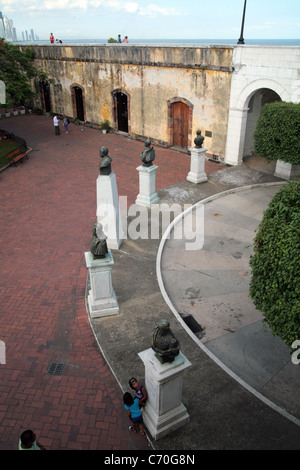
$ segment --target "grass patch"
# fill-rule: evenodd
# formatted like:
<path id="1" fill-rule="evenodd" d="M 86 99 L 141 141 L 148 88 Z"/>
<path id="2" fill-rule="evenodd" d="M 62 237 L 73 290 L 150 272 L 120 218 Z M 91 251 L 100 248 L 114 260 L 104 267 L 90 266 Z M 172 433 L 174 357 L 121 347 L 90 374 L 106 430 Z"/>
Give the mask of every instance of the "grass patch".
<path id="1" fill-rule="evenodd" d="M 5 139 L 0 141 L 0 168 L 6 166 L 9 162 L 7 158 L 8 155 L 15 150 L 19 149 L 20 148 L 24 153 L 27 150 L 25 146 L 21 146 L 16 142 L 9 139 Z"/>

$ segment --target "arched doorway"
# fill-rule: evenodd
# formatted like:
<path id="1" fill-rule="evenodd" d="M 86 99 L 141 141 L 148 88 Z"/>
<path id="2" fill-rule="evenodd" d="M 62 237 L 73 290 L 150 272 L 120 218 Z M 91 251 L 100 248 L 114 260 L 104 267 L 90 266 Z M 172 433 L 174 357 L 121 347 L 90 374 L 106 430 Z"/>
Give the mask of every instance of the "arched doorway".
<path id="1" fill-rule="evenodd" d="M 114 90 L 113 95 L 113 111 L 115 128 L 119 131 L 129 133 L 129 95 L 124 90 L 118 89 L 119 90 Z"/>
<path id="2" fill-rule="evenodd" d="M 244 154 L 251 154 L 251 145 L 253 149 L 253 134 L 256 127 L 256 122 L 260 112 L 261 106 L 267 102 L 279 100 L 286 101 L 291 101 L 290 95 L 281 83 L 272 79 L 264 78 L 251 81 L 237 93 L 239 81 L 236 81 L 231 92 L 226 143 L 225 156 L 225 164 L 236 165 L 242 163 Z"/>
<path id="3" fill-rule="evenodd" d="M 73 116 L 75 119 L 79 119 L 81 121 L 85 121 L 85 106 L 84 89 L 80 86 L 76 84 L 73 84 L 71 88 L 71 92 L 73 111 Z"/>
<path id="4" fill-rule="evenodd" d="M 41 81 L 40 83 L 39 81 L 39 85 L 41 100 L 43 112 L 51 112 L 52 107 L 51 106 L 50 87 L 50 86 L 49 82 L 45 81 Z"/>
<path id="5" fill-rule="evenodd" d="M 188 145 L 188 128 L 189 108 L 185 103 L 181 102 L 173 103 L 173 146 L 178 146 L 185 149 Z"/>
<path id="6" fill-rule="evenodd" d="M 192 129 L 192 125 L 193 105 L 187 100 L 183 98 L 174 98 L 168 101 L 168 113 L 169 129 L 168 142 L 169 146 L 178 147 L 182 149 L 186 149 L 191 145 Z"/>
<path id="7" fill-rule="evenodd" d="M 248 110 L 246 127 L 243 153 L 243 157 L 249 156 L 253 153 L 254 149 L 254 133 L 256 128 L 257 120 L 260 114 L 261 107 L 265 104 L 270 103 L 276 101 L 281 101 L 280 96 L 274 91 L 270 89 L 266 88 L 262 88 L 255 91 L 248 99 Z"/>

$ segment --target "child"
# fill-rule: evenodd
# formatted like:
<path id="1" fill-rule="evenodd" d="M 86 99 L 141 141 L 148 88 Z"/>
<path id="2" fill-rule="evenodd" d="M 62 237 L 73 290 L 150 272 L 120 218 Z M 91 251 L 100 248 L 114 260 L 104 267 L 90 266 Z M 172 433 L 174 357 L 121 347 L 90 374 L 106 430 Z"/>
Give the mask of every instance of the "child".
<path id="1" fill-rule="evenodd" d="M 21 434 L 19 442 L 19 446 L 18 449 L 21 450 L 46 450 L 40 443 L 36 441 L 36 436 L 32 430 L 26 430 Z"/>
<path id="2" fill-rule="evenodd" d="M 144 437 L 146 437 L 143 424 L 143 419 L 141 411 L 139 407 L 139 400 L 137 397 L 133 398 L 131 394 L 127 391 L 123 396 L 123 400 L 125 405 L 125 409 L 126 409 L 128 413 L 129 419 L 131 419 L 133 426 L 129 426 L 129 430 L 136 433 L 139 426 L 140 430 L 140 434 Z"/>
<path id="3" fill-rule="evenodd" d="M 68 135 L 68 127 L 69 121 L 65 114 L 63 116 L 63 122 L 66 135 L 67 133 Z"/>
<path id="4" fill-rule="evenodd" d="M 132 377 L 129 381 L 129 384 L 132 389 L 135 390 L 135 398 L 136 396 L 139 400 L 139 404 L 140 408 L 146 406 L 147 397 L 147 393 L 145 387 L 142 385 L 140 385 L 136 378 Z"/>

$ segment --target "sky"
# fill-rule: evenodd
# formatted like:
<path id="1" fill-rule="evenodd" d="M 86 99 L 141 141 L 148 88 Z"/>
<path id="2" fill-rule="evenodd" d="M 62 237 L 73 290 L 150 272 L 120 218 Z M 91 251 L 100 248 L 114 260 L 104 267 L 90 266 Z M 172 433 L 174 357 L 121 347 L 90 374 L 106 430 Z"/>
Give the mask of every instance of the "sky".
<path id="1" fill-rule="evenodd" d="M 41 39 L 48 39 L 51 31 L 56 38 L 63 39 L 107 39 L 121 34 L 122 38 L 127 35 L 129 39 L 229 39 L 239 38 L 240 34 L 244 4 L 244 0 L 121 0 L 0 0 L 0 10 L 2 14 L 13 20 L 17 33 L 18 39 L 22 41 L 22 31 L 33 29 L 35 34 Z M 300 39 L 300 0 L 247 0 L 244 31 L 244 39 Z"/>

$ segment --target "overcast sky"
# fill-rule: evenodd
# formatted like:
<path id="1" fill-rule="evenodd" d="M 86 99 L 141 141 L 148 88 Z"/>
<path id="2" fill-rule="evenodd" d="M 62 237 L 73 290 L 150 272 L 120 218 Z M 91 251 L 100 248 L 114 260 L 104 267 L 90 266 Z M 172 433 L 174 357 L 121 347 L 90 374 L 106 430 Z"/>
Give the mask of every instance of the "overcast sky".
<path id="1" fill-rule="evenodd" d="M 51 31 L 56 38 L 64 39 L 105 39 L 111 37 L 116 38 L 119 33 L 132 39 L 229 39 L 239 38 L 243 11 L 244 0 L 135 0 L 129 1 L 103 0 L 0 0 L 0 11 L 14 22 L 19 40 L 22 40 L 21 31 L 33 29 L 40 39 L 48 39 Z M 300 0 L 247 0 L 244 34 L 245 39 L 300 39 Z"/>

